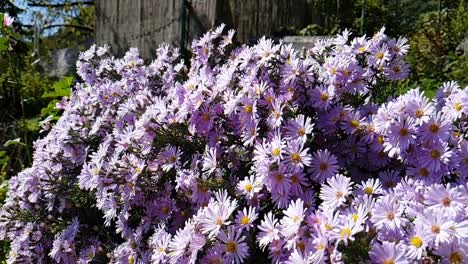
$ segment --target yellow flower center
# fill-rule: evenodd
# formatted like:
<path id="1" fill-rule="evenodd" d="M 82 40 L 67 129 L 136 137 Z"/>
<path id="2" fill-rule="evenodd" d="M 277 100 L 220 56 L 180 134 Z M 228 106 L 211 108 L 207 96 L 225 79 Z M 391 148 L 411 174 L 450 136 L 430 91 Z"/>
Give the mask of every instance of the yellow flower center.
<path id="1" fill-rule="evenodd" d="M 384 53 L 382 52 L 378 52 L 376 55 L 377 58 L 379 59 L 383 59 L 384 57 Z"/>
<path id="2" fill-rule="evenodd" d="M 252 191 L 253 187 L 253 185 L 249 183 L 248 182 L 245 186 L 245 190 L 249 192 Z"/>
<path id="3" fill-rule="evenodd" d="M 300 155 L 298 154 L 300 153 L 292 153 L 291 156 L 291 160 L 295 163 L 300 163 L 301 161 L 302 160 Z"/>
<path id="4" fill-rule="evenodd" d="M 321 101 L 327 101 L 329 97 L 330 96 L 326 93 L 321 93 L 320 98 Z"/>
<path id="5" fill-rule="evenodd" d="M 249 224 L 250 220 L 248 216 L 244 216 L 240 219 L 242 220 L 240 221 L 242 225 L 246 225 Z"/>
<path id="6" fill-rule="evenodd" d="M 301 128 L 298 129 L 297 134 L 300 136 L 304 136 L 305 134 L 305 129 L 301 127 Z"/>
<path id="7" fill-rule="evenodd" d="M 281 182 L 283 179 L 283 175 L 279 173 L 275 175 L 275 178 L 277 182 Z"/>
<path id="8" fill-rule="evenodd" d="M 351 218 L 353 222 L 357 222 L 359 219 L 359 215 L 355 213 L 356 214 L 352 214 Z"/>
<path id="9" fill-rule="evenodd" d="M 439 151 L 437 150 L 432 150 L 430 153 L 431 158 L 434 159 L 439 159 L 440 157 L 441 156 Z"/>
<path id="10" fill-rule="evenodd" d="M 399 132 L 399 135 L 402 136 L 406 136 L 410 133 L 409 132 L 407 128 L 401 128 Z"/>
<path id="11" fill-rule="evenodd" d="M 210 121 L 211 116 L 210 113 L 205 113 L 202 115 L 202 119 L 206 122 Z"/>
<path id="12" fill-rule="evenodd" d="M 421 238 L 416 236 L 412 238 L 411 237 L 410 244 L 411 245 L 412 245 L 416 247 L 416 248 L 420 248 L 422 246 L 423 242 Z"/>
<path id="13" fill-rule="evenodd" d="M 383 144 L 384 142 L 384 137 L 382 136 L 378 136 L 377 139 L 378 143 Z"/>
<path id="14" fill-rule="evenodd" d="M 273 148 L 272 151 L 273 156 L 279 156 L 280 154 L 280 148 Z"/>
<path id="15" fill-rule="evenodd" d="M 333 227 L 333 226 L 327 223 L 325 224 L 325 228 L 327 231 L 331 231 Z"/>
<path id="16" fill-rule="evenodd" d="M 347 237 L 349 237 L 351 234 L 351 229 L 346 227 L 344 229 L 343 227 L 340 231 L 340 236 L 344 238 Z"/>
<path id="17" fill-rule="evenodd" d="M 420 118 L 424 115 L 424 111 L 421 109 L 417 109 L 415 113 L 415 116 L 418 118 Z"/>
<path id="18" fill-rule="evenodd" d="M 293 222 L 296 223 L 297 223 L 301 221 L 301 217 L 297 215 L 295 217 L 294 215 Z"/>
<path id="19" fill-rule="evenodd" d="M 386 259 L 381 263 L 386 264 L 395 264 L 395 261 L 392 259 Z"/>
<path id="20" fill-rule="evenodd" d="M 133 256 L 131 254 L 128 258 L 128 263 L 130 264 L 134 264 L 135 262 L 135 260 Z"/>
<path id="21" fill-rule="evenodd" d="M 429 131 L 432 133 L 436 133 L 438 132 L 440 127 L 436 124 L 431 124 L 429 127 Z"/>
<path id="22" fill-rule="evenodd" d="M 177 161 L 177 157 L 173 155 L 172 154 L 169 158 L 169 162 L 171 163 L 175 163 Z"/>
<path id="23" fill-rule="evenodd" d="M 355 129 L 356 128 L 359 126 L 359 121 L 354 119 L 350 122 L 350 126 Z"/>
<path id="24" fill-rule="evenodd" d="M 419 171 L 419 174 L 424 177 L 427 177 L 429 175 L 429 171 L 425 168 L 421 168 Z"/>
<path id="25" fill-rule="evenodd" d="M 463 256 L 457 251 L 455 251 L 450 254 L 449 259 L 450 263 L 455 264 L 462 264 L 464 259 Z"/>
<path id="26" fill-rule="evenodd" d="M 253 107 L 250 105 L 245 105 L 244 108 L 245 112 L 248 113 L 252 113 Z"/>
<path id="27" fill-rule="evenodd" d="M 461 111 L 462 109 L 462 104 L 460 103 L 455 103 L 454 105 L 454 109 L 457 111 Z"/>
<path id="28" fill-rule="evenodd" d="M 321 243 L 317 245 L 316 248 L 318 250 L 324 250 L 326 247 L 326 245 L 322 243 Z"/>
<path id="29" fill-rule="evenodd" d="M 225 247 L 227 252 L 231 253 L 235 253 L 237 250 L 237 246 L 235 242 L 231 241 L 232 242 L 228 242 Z"/>
<path id="30" fill-rule="evenodd" d="M 374 194 L 373 193 L 374 191 L 372 187 L 369 186 L 364 188 L 364 193 L 368 195 Z"/>

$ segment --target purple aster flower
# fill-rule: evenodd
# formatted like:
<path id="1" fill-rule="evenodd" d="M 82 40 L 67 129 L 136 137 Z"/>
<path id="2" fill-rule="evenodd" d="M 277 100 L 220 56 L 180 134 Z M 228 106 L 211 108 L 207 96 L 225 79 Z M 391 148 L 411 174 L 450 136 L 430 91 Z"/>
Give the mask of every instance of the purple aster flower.
<path id="1" fill-rule="evenodd" d="M 398 156 L 410 146 L 408 145 L 415 143 L 416 135 L 415 119 L 408 117 L 410 118 L 399 117 L 391 126 L 389 129 L 388 140 L 384 143 L 385 149 L 391 157 Z"/>
<path id="2" fill-rule="evenodd" d="M 242 234 L 242 230 L 235 230 L 232 226 L 228 226 L 227 232 L 223 232 L 219 233 L 218 238 L 222 243 L 225 249 L 224 261 L 228 262 L 232 262 L 237 264 L 243 262 L 245 258 L 247 258 L 249 254 L 247 243 L 244 242 L 245 238 Z"/>
<path id="3" fill-rule="evenodd" d="M 458 188 L 453 188 L 449 184 L 445 186 L 441 184 L 436 184 L 429 187 L 426 193 L 426 199 L 425 203 L 428 207 L 432 209 L 437 210 L 449 216 L 454 217 L 461 213 L 464 208 L 464 204 L 466 197 L 464 197 Z"/>
<path id="4" fill-rule="evenodd" d="M 370 252 L 369 251 L 369 256 L 372 263 L 381 264 L 391 264 L 389 263 L 398 264 L 408 264 L 410 263 L 407 259 L 405 255 L 405 248 L 401 244 L 397 244 L 393 242 L 383 241 L 382 244 L 374 243 Z"/>
<path id="5" fill-rule="evenodd" d="M 320 197 L 323 200 L 322 207 L 331 210 L 337 208 L 342 205 L 346 201 L 346 197 L 351 193 L 351 186 L 352 184 L 349 178 L 339 174 L 338 174 L 333 177 L 327 180 L 327 185 L 323 185 L 321 190 Z"/>
<path id="6" fill-rule="evenodd" d="M 242 230 L 245 228 L 248 232 L 253 226 L 253 222 L 257 219 L 258 215 L 255 208 L 251 207 L 247 208 L 249 209 L 245 208 L 237 214 L 236 220 L 236 224 L 239 229 Z"/>
<path id="7" fill-rule="evenodd" d="M 327 179 L 335 175 L 338 171 L 339 167 L 337 158 L 326 149 L 324 150 L 319 150 L 312 155 L 312 159 L 310 167 L 310 171 L 314 177 L 318 180 L 319 183 L 323 183 Z"/>
<path id="8" fill-rule="evenodd" d="M 375 206 L 372 210 L 372 215 L 371 220 L 378 229 L 386 228 L 389 229 L 398 229 L 402 227 L 406 224 L 407 220 L 403 216 L 404 211 L 404 207 L 397 198 L 391 195 L 387 195 L 378 199 Z"/>
<path id="9" fill-rule="evenodd" d="M 311 134 L 314 126 L 310 117 L 305 117 L 304 115 L 300 114 L 295 118 L 289 121 L 287 126 L 285 128 L 287 132 L 286 133 L 287 136 L 292 139 L 296 139 L 300 138 L 301 139 L 305 142 L 307 139 L 307 135 Z"/>
<path id="10" fill-rule="evenodd" d="M 419 164 L 423 167 L 427 168 L 430 172 L 436 172 L 442 170 L 449 163 L 453 153 L 448 147 L 448 144 L 445 142 L 437 141 L 429 144 L 428 148 L 421 151 L 420 155 Z"/>
<path id="11" fill-rule="evenodd" d="M 317 108 L 320 110 L 327 110 L 330 108 L 333 101 L 335 97 L 335 87 L 331 85 L 328 86 L 324 85 L 320 85 L 322 86 L 318 86 L 313 89 L 309 90 L 310 92 L 311 102 L 312 106 Z"/>
<path id="12" fill-rule="evenodd" d="M 435 251 L 435 254 L 442 257 L 442 263 L 460 263 L 460 264 L 465 262 L 468 261 L 468 244 L 466 243 L 461 242 L 457 240 L 453 240 L 452 242 L 446 243 L 441 244 Z"/>
<path id="13" fill-rule="evenodd" d="M 272 241 L 281 239 L 280 238 L 279 233 L 280 231 L 278 221 L 271 212 L 268 212 L 265 216 L 264 220 L 262 220 L 260 225 L 258 227 L 260 231 L 257 237 L 257 238 L 260 248 L 264 249 L 265 247 L 269 245 Z"/>
<path id="14" fill-rule="evenodd" d="M 309 148 L 304 148 L 304 141 L 301 139 L 297 139 L 289 141 L 287 149 L 287 155 L 285 158 L 284 163 L 288 166 L 289 166 L 295 169 L 298 168 L 302 169 L 305 166 L 310 166 L 311 160 L 311 156 L 308 152 Z"/>
<path id="15" fill-rule="evenodd" d="M 69 226 L 62 232 L 57 235 L 54 240 L 52 249 L 49 254 L 54 260 L 58 262 L 70 263 L 76 258 L 75 245 L 75 238 L 77 234 L 79 227 L 79 223 L 78 218 L 74 218 Z"/>
<path id="16" fill-rule="evenodd" d="M 438 112 L 435 116 L 432 116 L 428 121 L 423 123 L 419 131 L 419 138 L 425 142 L 430 141 L 435 141 L 439 140 L 442 141 L 446 141 L 450 136 L 451 130 L 451 126 L 450 122 L 443 117 L 442 113 Z"/>

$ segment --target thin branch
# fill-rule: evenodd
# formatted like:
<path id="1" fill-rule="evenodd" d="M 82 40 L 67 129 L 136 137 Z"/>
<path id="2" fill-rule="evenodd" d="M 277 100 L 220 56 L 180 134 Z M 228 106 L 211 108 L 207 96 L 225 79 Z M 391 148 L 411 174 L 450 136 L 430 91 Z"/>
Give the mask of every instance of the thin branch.
<path id="1" fill-rule="evenodd" d="M 28 4 L 28 6 L 31 7 L 46 7 L 57 8 L 61 8 L 69 6 L 86 5 L 93 5 L 95 4 L 94 1 L 90 0 L 92 1 L 73 2 L 57 3 L 51 4 L 53 3 L 30 2 Z"/>
<path id="2" fill-rule="evenodd" d="M 90 27 L 86 26 L 79 25 L 65 24 L 54 24 L 56 25 L 51 25 L 43 27 L 42 30 L 58 27 L 69 27 L 78 29 L 88 31 L 94 31 L 94 29 Z"/>

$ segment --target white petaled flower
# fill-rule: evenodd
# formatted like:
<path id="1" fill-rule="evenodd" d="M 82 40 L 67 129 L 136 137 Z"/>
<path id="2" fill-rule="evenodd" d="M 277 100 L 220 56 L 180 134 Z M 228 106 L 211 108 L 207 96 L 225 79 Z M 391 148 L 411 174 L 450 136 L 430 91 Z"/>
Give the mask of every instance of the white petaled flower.
<path id="1" fill-rule="evenodd" d="M 215 194 L 216 198 L 216 201 L 211 200 L 209 204 L 205 208 L 205 214 L 201 217 L 200 221 L 201 225 L 201 230 L 204 234 L 208 234 L 208 237 L 211 238 L 215 237 L 219 232 L 220 228 L 224 225 L 229 225 L 230 223 L 229 218 L 233 212 L 237 207 L 237 200 L 231 200 L 228 196 L 226 190 L 221 190 Z"/>
<path id="2" fill-rule="evenodd" d="M 282 104 L 281 100 L 274 100 L 270 114 L 268 118 L 268 123 L 271 128 L 276 128 L 280 127 L 283 120 L 283 111 L 286 105 Z"/>
<path id="3" fill-rule="evenodd" d="M 427 236 L 430 241 L 434 243 L 436 247 L 441 243 L 445 243 L 450 241 L 451 236 L 450 232 L 450 228 L 453 226 L 454 222 L 445 215 L 440 213 L 440 211 L 436 211 L 431 209 L 426 209 L 423 214 L 417 216 L 416 221 L 421 223 L 421 225 L 425 227 L 428 235 Z"/>
<path id="4" fill-rule="evenodd" d="M 351 184 L 350 179 L 340 174 L 338 174 L 333 177 L 327 180 L 327 185 L 324 185 L 321 190 L 320 197 L 323 201 L 321 208 L 324 208 L 324 210 L 332 210 L 344 204 L 346 200 L 346 197 L 350 194 L 351 190 Z"/>
<path id="5" fill-rule="evenodd" d="M 261 231 L 257 237 L 258 242 L 261 249 L 264 250 L 266 246 L 268 246 L 272 241 L 281 239 L 279 235 L 280 231 L 278 227 L 278 220 L 274 218 L 274 216 L 272 212 L 268 212 L 265 216 L 264 220 L 262 220 L 260 225 L 258 227 L 260 231 Z"/>
<path id="6" fill-rule="evenodd" d="M 304 146 L 305 142 L 300 138 L 298 139 L 292 140 L 288 143 L 287 154 L 287 155 L 285 159 L 285 163 L 287 166 L 291 166 L 293 168 L 301 169 L 305 166 L 310 166 L 311 162 L 311 156 L 308 152 L 309 148 L 304 148 Z"/>
<path id="7" fill-rule="evenodd" d="M 362 191 L 362 194 L 367 195 L 377 195 L 382 193 L 382 186 L 379 179 L 368 179 L 367 181 L 363 182 L 359 185 L 358 184 L 357 188 L 361 194 Z"/>
<path id="8" fill-rule="evenodd" d="M 378 229 L 387 228 L 393 230 L 399 229 L 399 228 L 407 223 L 407 219 L 403 217 L 404 207 L 400 203 L 397 198 L 391 195 L 387 195 L 380 198 L 376 203 L 372 211 L 372 215 L 371 220 L 375 225 Z"/>
<path id="9" fill-rule="evenodd" d="M 177 168 L 179 165 L 180 164 L 179 159 L 180 155 L 182 154 L 177 147 L 172 147 L 172 146 L 168 148 L 163 152 L 162 157 L 164 160 L 164 162 L 161 167 L 162 167 L 163 170 L 167 172 L 173 168 Z"/>
<path id="10" fill-rule="evenodd" d="M 441 184 L 436 184 L 428 188 L 425 197 L 426 197 L 425 204 L 427 204 L 429 208 L 436 210 L 440 210 L 441 212 L 450 216 L 454 217 L 463 212 L 464 208 L 465 208 L 464 204 L 466 201 L 461 192 L 456 188 L 451 188 L 449 183 L 445 186 Z"/>
<path id="11" fill-rule="evenodd" d="M 176 263 L 180 258 L 187 254 L 189 249 L 192 238 L 193 230 L 187 229 L 179 229 L 171 240 L 169 244 L 168 249 L 169 253 L 168 254 L 172 263 Z"/>
<path id="12" fill-rule="evenodd" d="M 355 240 L 354 235 L 364 230 L 363 226 L 358 222 L 354 222 L 353 220 L 349 221 L 349 220 L 335 227 L 332 232 L 332 237 L 336 239 L 336 244 L 337 244 L 342 241 L 346 245 L 347 245 L 349 240 L 353 241 Z"/>
<path id="13" fill-rule="evenodd" d="M 417 260 L 421 259 L 423 255 L 426 251 L 426 248 L 428 244 L 427 236 L 427 232 L 424 230 L 424 226 L 420 223 L 415 223 L 415 227 L 414 225 L 413 232 L 407 237 L 409 238 L 407 242 L 408 242 L 407 252 L 406 254 L 408 258 Z"/>
<path id="14" fill-rule="evenodd" d="M 308 140 L 307 139 L 307 135 L 311 135 L 314 126 L 310 117 L 306 117 L 302 114 L 300 114 L 294 119 L 289 121 L 289 125 L 285 127 L 287 131 L 286 135 L 291 139 L 300 138 L 304 141 Z"/>
<path id="15" fill-rule="evenodd" d="M 260 66 L 264 65 L 273 58 L 274 58 L 276 54 L 280 47 L 279 45 L 275 45 L 273 44 L 273 40 L 269 39 L 268 38 L 267 40 L 265 36 L 259 40 L 258 44 L 254 47 L 256 55 L 259 57 L 259 61 L 256 63 Z"/>
<path id="16" fill-rule="evenodd" d="M 240 230 L 242 230 L 245 228 L 248 232 L 253 225 L 253 223 L 257 218 L 258 216 L 256 212 L 256 209 L 252 207 L 247 208 L 249 209 L 245 208 L 240 212 L 238 214 L 236 218 L 236 223 Z"/>
<path id="17" fill-rule="evenodd" d="M 242 195 L 244 195 L 249 199 L 253 198 L 255 194 L 261 191 L 263 187 L 263 183 L 261 179 L 252 175 L 250 176 L 245 178 L 237 184 L 237 191 Z"/>
<path id="18" fill-rule="evenodd" d="M 207 148 L 205 154 L 203 158 L 203 170 L 205 174 L 211 174 L 216 170 L 217 166 L 217 152 L 216 148 Z"/>
<path id="19" fill-rule="evenodd" d="M 298 198 L 295 202 L 291 202 L 291 203 L 287 209 L 283 211 L 284 215 L 285 215 L 281 221 L 281 233 L 286 237 L 290 237 L 296 234 L 301 224 L 304 219 L 304 204 L 302 200 Z"/>
<path id="20" fill-rule="evenodd" d="M 152 262 L 157 263 L 161 263 L 166 260 L 168 256 L 169 244 L 171 241 L 171 235 L 164 230 L 164 227 L 159 227 L 155 232 L 155 233 L 151 238 L 150 243 L 153 250 L 152 258 Z"/>

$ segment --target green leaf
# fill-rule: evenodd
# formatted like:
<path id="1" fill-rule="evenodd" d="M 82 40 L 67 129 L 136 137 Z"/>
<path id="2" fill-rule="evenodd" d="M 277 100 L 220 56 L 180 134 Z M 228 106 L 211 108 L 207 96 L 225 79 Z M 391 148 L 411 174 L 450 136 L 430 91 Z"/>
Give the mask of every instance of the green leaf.
<path id="1" fill-rule="evenodd" d="M 22 145 L 24 146 L 25 145 L 23 142 L 22 143 L 20 138 L 16 138 L 16 139 L 9 140 L 5 142 L 3 146 L 6 147 L 14 145 Z"/>
<path id="2" fill-rule="evenodd" d="M 60 101 L 55 99 L 54 99 L 45 107 L 41 109 L 41 116 L 44 117 L 51 115 L 54 116 L 54 121 L 56 116 L 59 111 L 55 108 L 56 103 Z"/>
<path id="3" fill-rule="evenodd" d="M 1 37 L 0 40 L 0 51 L 3 51 L 8 49 L 8 39 L 5 37 Z"/>
<path id="4" fill-rule="evenodd" d="M 54 89 L 55 90 L 51 92 L 47 92 L 42 95 L 42 98 L 58 98 L 66 96 L 69 96 L 70 92 L 70 88 L 73 81 L 73 77 L 69 76 L 71 77 L 65 77 L 62 79 L 53 84 Z"/>
<path id="5" fill-rule="evenodd" d="M 34 131 L 39 131 L 40 127 L 39 124 L 40 118 L 38 117 L 33 117 L 35 118 L 23 119 L 21 121 L 21 127 L 29 131 L 36 132 Z"/>

